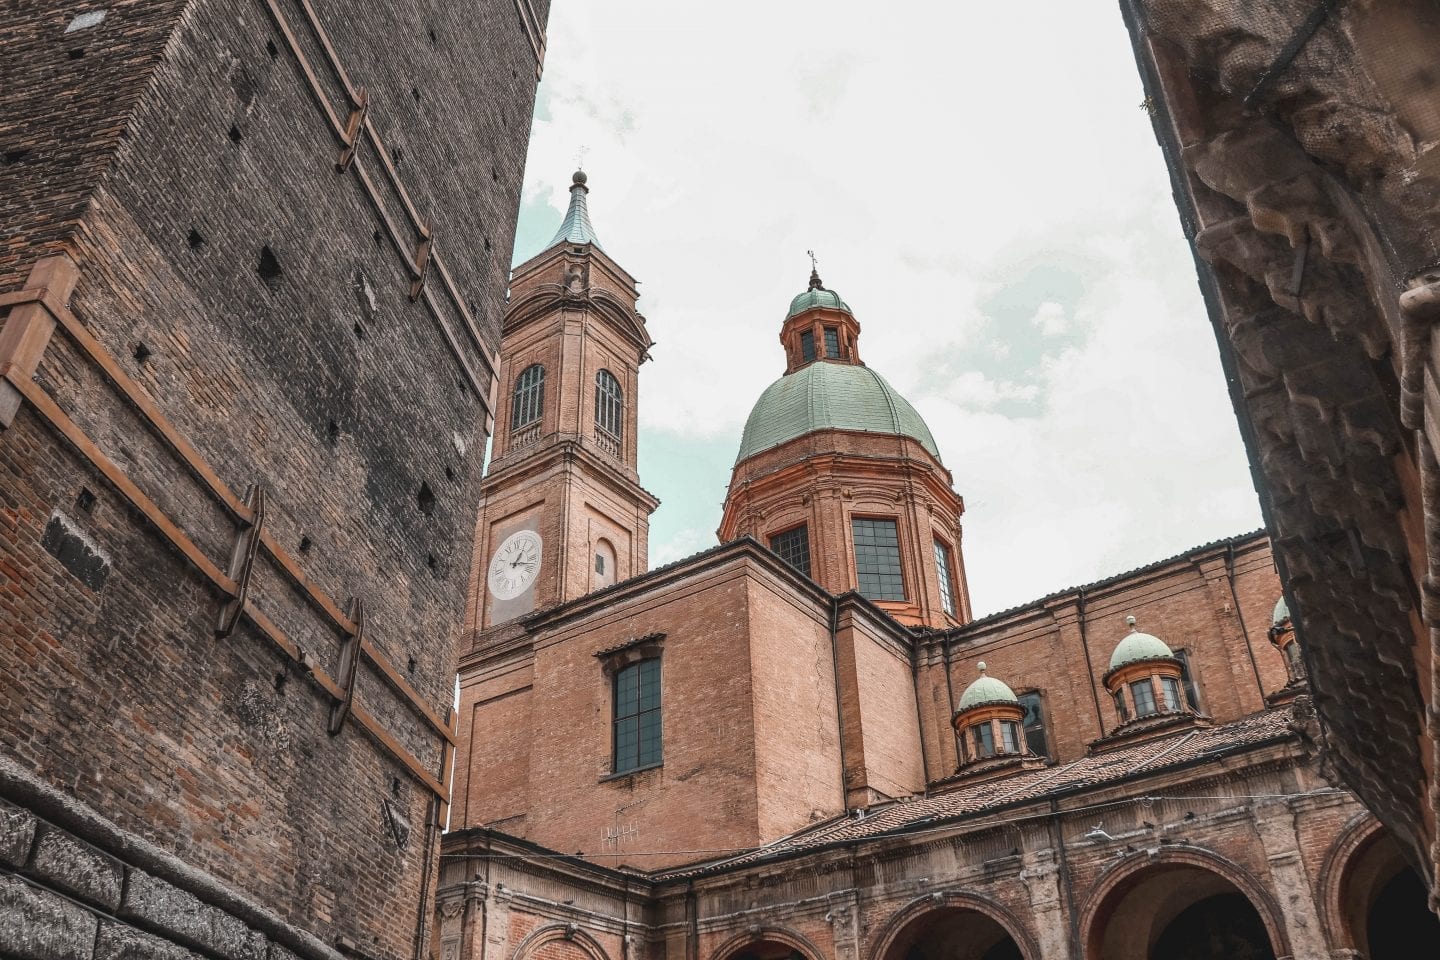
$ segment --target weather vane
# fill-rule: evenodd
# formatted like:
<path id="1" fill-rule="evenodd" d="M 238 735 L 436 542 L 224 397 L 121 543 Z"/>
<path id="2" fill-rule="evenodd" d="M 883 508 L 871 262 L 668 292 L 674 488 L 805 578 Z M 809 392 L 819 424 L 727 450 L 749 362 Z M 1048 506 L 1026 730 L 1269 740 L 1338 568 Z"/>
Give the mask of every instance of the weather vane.
<path id="1" fill-rule="evenodd" d="M 583 170 L 583 161 L 586 154 L 589 150 L 588 146 L 582 145 L 577 152 L 577 164 L 576 162 L 577 169 Z"/>
<path id="2" fill-rule="evenodd" d="M 814 251 L 812 250 L 808 250 L 806 251 L 812 262 L 812 270 L 818 271 L 818 261 Z"/>

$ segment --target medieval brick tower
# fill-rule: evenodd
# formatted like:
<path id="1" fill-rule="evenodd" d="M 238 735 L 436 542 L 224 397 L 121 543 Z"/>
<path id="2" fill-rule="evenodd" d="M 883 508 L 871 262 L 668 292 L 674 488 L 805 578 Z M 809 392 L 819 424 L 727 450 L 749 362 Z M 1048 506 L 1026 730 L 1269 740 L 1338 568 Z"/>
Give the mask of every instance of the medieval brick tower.
<path id="1" fill-rule="evenodd" d="M 466 625 L 481 630 L 536 609 L 573 599 L 646 570 L 649 517 L 659 502 L 640 486 L 637 470 L 636 412 L 638 373 L 652 343 L 637 307 L 636 281 L 601 248 L 588 216 L 586 174 L 574 173 L 569 209 L 549 248 L 514 269 L 503 327 L 500 373 L 502 394 L 492 462 L 482 485 Z"/>
<path id="2" fill-rule="evenodd" d="M 492 423 L 501 312 L 535 92 L 543 58 L 548 0 L 484 0 L 453 6 L 398 0 L 135 0 L 123 3 L 42 1 L 7 5 L 0 29 L 7 65 L 0 89 L 0 956 L 31 958 L 207 957 L 211 960 L 404 960 L 432 955 L 427 940 L 453 739 L 454 642 L 462 621 L 482 456 Z"/>
<path id="3" fill-rule="evenodd" d="M 943 627 L 969 622 L 971 609 L 961 550 L 962 499 L 956 494 L 929 429 L 914 408 L 876 372 L 862 364 L 859 353 L 860 325 L 849 306 L 812 271 L 808 288 L 793 299 L 779 336 L 786 356 L 785 374 L 764 391 L 747 419 L 718 534 L 723 542 L 748 534 L 766 544 L 799 571 L 836 595 L 855 590 L 904 624 Z"/>

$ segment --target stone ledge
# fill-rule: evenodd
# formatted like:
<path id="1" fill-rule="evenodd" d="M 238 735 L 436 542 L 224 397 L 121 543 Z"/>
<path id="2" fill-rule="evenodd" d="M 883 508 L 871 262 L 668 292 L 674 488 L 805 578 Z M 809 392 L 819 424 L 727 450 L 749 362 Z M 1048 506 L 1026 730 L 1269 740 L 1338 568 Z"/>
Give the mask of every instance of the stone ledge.
<path id="1" fill-rule="evenodd" d="M 16 868 L 22 867 L 28 858 L 36 828 L 37 818 L 29 812 L 0 799 L 0 863 Z"/>
<path id="2" fill-rule="evenodd" d="M 0 940 L 6 957 L 15 960 L 91 960 L 98 923 L 97 918 L 88 910 L 55 894 L 12 876 L 0 876 Z"/>
<path id="3" fill-rule="evenodd" d="M 162 931 L 184 943 L 231 960 L 264 960 L 265 944 L 263 936 L 252 931 L 237 918 L 158 878 L 133 870 L 118 912 L 121 918 L 134 921 L 143 926 Z"/>
<path id="4" fill-rule="evenodd" d="M 48 824 L 39 826 L 39 836 L 28 872 L 67 892 L 112 912 L 119 906 L 123 881 L 123 869 L 120 864 L 83 841 Z"/>
<path id="5" fill-rule="evenodd" d="M 200 955 L 175 944 L 139 930 L 113 921 L 106 920 L 101 922 L 99 934 L 95 944 L 94 960 L 202 960 Z"/>

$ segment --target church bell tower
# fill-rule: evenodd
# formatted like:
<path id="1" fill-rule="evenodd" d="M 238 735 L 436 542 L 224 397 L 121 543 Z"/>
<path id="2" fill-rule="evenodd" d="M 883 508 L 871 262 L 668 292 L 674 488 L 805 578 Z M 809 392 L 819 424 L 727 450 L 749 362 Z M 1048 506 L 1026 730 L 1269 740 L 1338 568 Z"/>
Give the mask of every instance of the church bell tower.
<path id="1" fill-rule="evenodd" d="M 476 631 L 594 591 L 644 571 L 648 562 L 648 522 L 659 501 L 641 486 L 637 472 L 636 407 L 639 368 L 653 343 L 637 308 L 637 282 L 602 249 L 588 215 L 586 173 L 574 173 L 569 209 L 546 250 L 514 269 L 502 328 L 499 405 L 490 466 L 482 483 L 466 627 Z"/>

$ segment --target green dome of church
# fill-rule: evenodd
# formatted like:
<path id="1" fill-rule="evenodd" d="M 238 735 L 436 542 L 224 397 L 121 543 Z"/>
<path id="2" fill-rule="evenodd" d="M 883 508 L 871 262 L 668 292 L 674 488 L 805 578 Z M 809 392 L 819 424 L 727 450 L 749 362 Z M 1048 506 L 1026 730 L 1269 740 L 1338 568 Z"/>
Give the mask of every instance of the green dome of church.
<path id="1" fill-rule="evenodd" d="M 805 291 L 793 298 L 787 315 L 788 319 L 808 310 L 819 307 L 842 310 L 846 312 L 852 312 L 848 306 L 835 291 L 819 288 L 813 288 Z"/>
<path id="2" fill-rule="evenodd" d="M 989 676 L 986 672 L 986 663 L 982 662 L 977 665 L 981 675 L 964 691 L 958 703 L 957 712 L 964 711 L 977 706 L 1002 703 L 1019 705 L 1019 701 L 1011 688 L 1004 682 Z"/>
<path id="3" fill-rule="evenodd" d="M 1170 647 L 1156 636 L 1138 631 L 1134 617 L 1126 617 L 1130 631 L 1117 646 L 1111 658 L 1109 667 L 1111 671 L 1130 663 L 1143 661 L 1173 659 L 1174 654 Z"/>
<path id="4" fill-rule="evenodd" d="M 917 441 L 938 460 L 940 454 L 930 431 L 915 409 L 877 373 L 862 365 L 816 361 L 776 380 L 760 395 L 745 425 L 737 462 L 817 430 L 835 429 L 906 436 Z"/>

